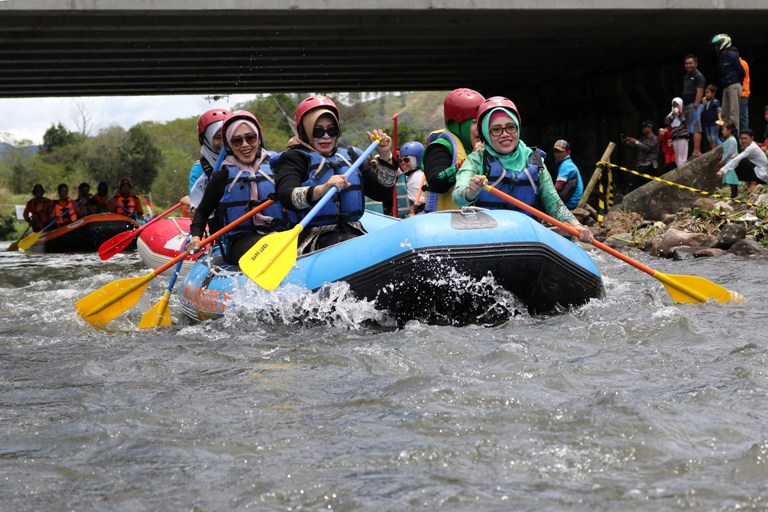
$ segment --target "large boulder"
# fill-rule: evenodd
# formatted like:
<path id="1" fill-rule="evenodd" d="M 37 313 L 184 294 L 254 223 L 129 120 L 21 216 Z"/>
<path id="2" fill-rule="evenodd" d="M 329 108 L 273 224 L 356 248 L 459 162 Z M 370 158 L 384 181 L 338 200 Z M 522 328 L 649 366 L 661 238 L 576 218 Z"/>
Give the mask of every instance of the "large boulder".
<path id="1" fill-rule="evenodd" d="M 621 207 L 623 211 L 639 213 L 644 219 L 661 220 L 665 214 L 672 214 L 683 208 L 690 207 L 695 200 L 703 196 L 699 193 L 689 191 L 661 182 L 652 181 L 625 195 Z M 719 168 L 719 162 L 722 156 L 722 146 L 688 162 L 684 165 L 665 174 L 661 178 L 675 183 L 711 193 L 715 192 L 722 186 L 722 182 L 715 175 Z"/>

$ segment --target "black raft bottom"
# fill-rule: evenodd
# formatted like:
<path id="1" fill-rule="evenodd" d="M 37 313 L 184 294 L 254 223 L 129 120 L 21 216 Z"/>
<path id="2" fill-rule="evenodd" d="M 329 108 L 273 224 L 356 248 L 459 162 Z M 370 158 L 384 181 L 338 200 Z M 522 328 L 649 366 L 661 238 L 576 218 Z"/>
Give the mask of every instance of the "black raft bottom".
<path id="1" fill-rule="evenodd" d="M 535 242 L 516 242 L 502 244 L 435 247 L 416 250 L 378 264 L 344 278 L 358 297 L 376 301 L 377 307 L 388 310 L 399 322 L 414 319 L 444 325 L 491 324 L 501 323 L 514 314 L 514 306 L 510 309 L 509 302 L 499 299 L 510 294 L 532 315 L 551 313 L 586 303 L 591 299 L 604 297 L 604 290 L 601 278 L 575 264 L 547 245 Z"/>

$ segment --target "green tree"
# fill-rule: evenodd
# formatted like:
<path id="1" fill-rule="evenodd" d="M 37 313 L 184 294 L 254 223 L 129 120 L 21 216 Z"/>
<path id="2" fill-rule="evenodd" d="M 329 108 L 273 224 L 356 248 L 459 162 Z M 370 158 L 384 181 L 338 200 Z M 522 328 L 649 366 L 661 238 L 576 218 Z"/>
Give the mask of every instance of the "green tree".
<path id="1" fill-rule="evenodd" d="M 43 143 L 40 147 L 40 152 L 44 154 L 50 154 L 56 148 L 68 145 L 74 143 L 77 139 L 76 134 L 69 132 L 60 122 L 56 125 L 51 125 L 46 131 L 43 137 Z"/>
<path id="2" fill-rule="evenodd" d="M 154 181 L 158 174 L 158 167 L 162 161 L 162 157 L 159 149 L 155 147 L 146 131 L 139 124 L 129 129 L 128 134 L 128 145 L 126 149 L 126 164 L 125 168 L 132 180 L 134 188 L 144 192 L 149 192 Z"/>

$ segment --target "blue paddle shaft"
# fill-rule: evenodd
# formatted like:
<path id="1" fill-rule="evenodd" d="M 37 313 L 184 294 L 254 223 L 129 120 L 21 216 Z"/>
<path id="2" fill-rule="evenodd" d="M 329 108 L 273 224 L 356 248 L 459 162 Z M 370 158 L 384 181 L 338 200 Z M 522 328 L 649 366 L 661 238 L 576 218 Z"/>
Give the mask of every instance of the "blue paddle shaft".
<path id="1" fill-rule="evenodd" d="M 339 190 L 335 187 L 331 187 L 318 202 L 308 213 L 299 224 L 304 228 L 333 196 Z M 344 174 L 347 177 L 359 167 L 376 148 L 379 144 L 379 140 L 374 140 L 363 153 L 350 167 Z"/>
<path id="2" fill-rule="evenodd" d="M 56 222 L 67 214 L 79 204 L 80 200 L 78 200 L 71 206 L 42 229 L 41 231 L 45 231 L 46 230 L 55 224 Z"/>

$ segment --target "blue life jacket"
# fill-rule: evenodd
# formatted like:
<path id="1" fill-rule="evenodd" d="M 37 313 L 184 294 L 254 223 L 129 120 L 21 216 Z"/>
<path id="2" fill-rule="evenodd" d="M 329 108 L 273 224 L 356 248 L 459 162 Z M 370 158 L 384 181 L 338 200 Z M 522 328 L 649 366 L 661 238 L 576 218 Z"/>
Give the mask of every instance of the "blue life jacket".
<path id="1" fill-rule="evenodd" d="M 542 157 L 538 149 L 532 147 L 533 151 L 529 157 L 527 166 L 520 170 L 508 170 L 504 168 L 500 160 L 484 151 L 483 173 L 488 177 L 488 184 L 497 189 L 531 206 L 537 207 L 539 179 L 539 173 L 543 166 Z M 483 189 L 480 193 L 475 204 L 477 206 L 492 209 L 507 209 L 521 211 L 517 207 Z M 528 215 L 535 218 L 531 213 L 522 211 Z"/>
<path id="2" fill-rule="evenodd" d="M 306 226 L 313 226 L 328 225 L 359 220 L 363 216 L 365 200 L 362 188 L 362 173 L 358 167 L 348 178 L 349 186 L 340 193 L 335 193 L 332 200 L 328 201 Z M 339 147 L 332 156 L 326 158 L 316 151 L 311 152 L 301 149 L 293 148 L 309 157 L 308 179 L 301 184 L 305 186 L 317 186 L 325 184 L 331 176 L 344 174 L 357 157 L 351 157 L 349 150 Z M 293 225 L 298 224 L 309 211 L 298 211 L 287 210 L 286 214 Z M 349 148 L 354 150 L 358 155 L 363 153 L 356 148 Z"/>
<path id="3" fill-rule="evenodd" d="M 268 199 L 276 199 L 274 180 L 270 166 L 263 162 L 259 171 L 254 178 L 246 173 L 242 173 L 238 167 L 233 165 L 226 166 L 228 171 L 228 183 L 217 207 L 217 217 L 222 226 L 229 224 Z M 232 239 L 258 230 L 279 231 L 287 229 L 282 209 L 279 203 L 275 202 L 260 213 L 273 218 L 271 224 L 267 226 L 255 226 L 252 221 L 248 220 L 239 224 L 223 236 L 225 245 Z M 254 179 L 257 185 L 258 199 L 251 197 L 250 184 Z"/>

